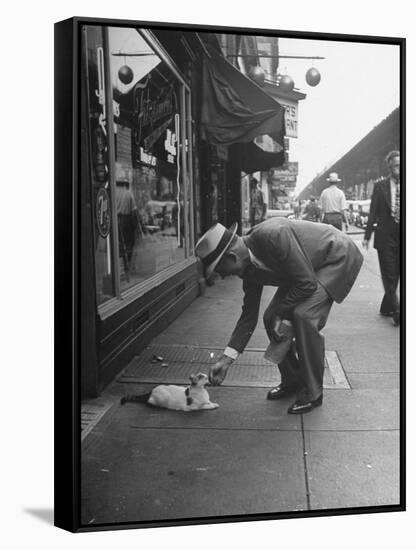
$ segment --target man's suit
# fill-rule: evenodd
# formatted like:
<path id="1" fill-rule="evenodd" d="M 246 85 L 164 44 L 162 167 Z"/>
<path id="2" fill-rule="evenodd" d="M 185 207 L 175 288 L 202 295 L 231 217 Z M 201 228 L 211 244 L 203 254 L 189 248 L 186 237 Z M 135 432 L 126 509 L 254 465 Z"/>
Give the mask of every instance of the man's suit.
<path id="1" fill-rule="evenodd" d="M 395 313 L 399 311 L 399 301 L 396 293 L 400 274 L 400 224 L 396 222 L 392 216 L 390 178 L 385 178 L 375 185 L 372 196 L 368 221 L 365 233 L 365 240 L 370 240 L 374 228 L 374 224 L 377 224 L 374 235 L 374 246 L 377 250 L 378 254 L 381 275 L 385 293 L 380 308 L 380 313 L 385 314 Z"/>
<path id="2" fill-rule="evenodd" d="M 270 339 L 274 338 L 273 330 L 276 318 L 291 320 L 294 327 L 299 361 L 292 352 L 279 366 L 284 386 L 297 386 L 306 400 L 316 400 L 322 393 L 322 386 L 324 366 L 324 338 L 319 332 L 325 325 L 333 301 L 342 302 L 349 292 L 361 268 L 363 257 L 354 242 L 347 236 L 330 225 L 305 221 L 293 221 L 282 218 L 273 218 L 255 227 L 244 239 L 246 245 L 256 259 L 264 265 L 264 269 L 249 265 L 241 276 L 243 280 L 244 300 L 241 314 L 227 347 L 243 352 L 257 324 L 260 302 L 263 286 L 268 285 L 280 287 L 263 315 L 265 327 Z"/>
<path id="3" fill-rule="evenodd" d="M 259 223 L 261 223 L 265 218 L 267 208 L 262 191 L 256 187 L 256 188 L 251 190 L 250 197 L 250 226 L 252 227 Z"/>

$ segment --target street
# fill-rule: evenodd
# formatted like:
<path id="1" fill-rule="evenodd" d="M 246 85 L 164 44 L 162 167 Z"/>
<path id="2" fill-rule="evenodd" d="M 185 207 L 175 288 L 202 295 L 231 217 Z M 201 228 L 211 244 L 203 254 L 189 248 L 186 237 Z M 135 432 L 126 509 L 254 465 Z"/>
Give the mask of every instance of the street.
<path id="1" fill-rule="evenodd" d="M 266 401 L 267 389 L 279 383 L 278 369 L 262 358 L 268 342 L 261 320 L 261 315 L 275 289 L 265 287 L 258 325 L 245 352 L 231 368 L 223 386 L 207 387 L 212 401 L 220 404 L 217 410 L 187 413 L 158 409 L 139 403 L 118 404 L 124 394 L 146 393 L 158 383 L 186 384 L 190 373 L 208 370 L 227 343 L 240 311 L 242 298 L 241 281 L 237 278 L 218 280 L 199 297 L 165 330 L 154 339 L 143 353 L 133 359 L 98 399 L 83 402 L 82 483 L 82 524 L 93 524 L 131 522 L 317 510 L 399 504 L 399 397 L 400 376 L 399 343 L 400 329 L 393 327 L 391 319 L 378 315 L 382 287 L 375 250 L 371 247 L 364 255 L 364 264 L 352 291 L 342 304 L 334 304 L 325 330 L 327 367 L 325 371 L 323 405 L 307 414 L 296 416 L 286 414 L 293 397 L 277 401 Z M 150 362 L 154 354 L 162 355 L 168 367 Z M 351 236 L 361 248 L 362 234 L 358 233 Z"/>

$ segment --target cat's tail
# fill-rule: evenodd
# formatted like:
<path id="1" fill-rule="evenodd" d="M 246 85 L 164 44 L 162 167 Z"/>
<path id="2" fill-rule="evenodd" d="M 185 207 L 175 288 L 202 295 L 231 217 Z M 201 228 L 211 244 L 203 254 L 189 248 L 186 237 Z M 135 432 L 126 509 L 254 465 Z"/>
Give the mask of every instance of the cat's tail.
<path id="1" fill-rule="evenodd" d="M 125 396 L 123 396 L 120 400 L 120 405 L 124 405 L 126 403 L 130 402 L 147 403 L 149 398 L 150 398 L 151 392 L 149 392 L 145 394 L 129 394 Z"/>

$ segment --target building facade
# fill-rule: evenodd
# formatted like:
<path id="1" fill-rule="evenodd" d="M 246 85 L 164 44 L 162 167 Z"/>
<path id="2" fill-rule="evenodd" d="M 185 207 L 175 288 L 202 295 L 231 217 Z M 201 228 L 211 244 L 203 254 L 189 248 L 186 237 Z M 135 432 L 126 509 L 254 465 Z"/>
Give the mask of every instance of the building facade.
<path id="1" fill-rule="evenodd" d="M 96 396 L 144 347 L 194 300 L 202 290 L 205 282 L 200 264 L 194 254 L 195 242 L 217 220 L 227 226 L 238 220 L 241 228 L 241 174 L 267 169 L 282 162 L 278 153 L 264 150 L 253 141 L 260 135 L 271 134 L 283 148 L 284 116 L 283 107 L 225 59 L 217 35 L 178 29 L 144 28 L 89 23 L 81 25 L 79 97 L 80 157 L 79 191 L 80 217 L 80 338 L 81 390 L 84 397 Z"/>
<path id="2" fill-rule="evenodd" d="M 200 223 L 197 213 L 195 197 L 191 86 L 192 58 L 183 48 L 179 54 L 183 62 L 181 70 L 154 33 L 146 29 L 85 25 L 82 30 L 81 133 L 82 272 L 81 335 L 90 335 L 82 345 L 83 354 L 82 387 L 83 395 L 97 395 L 119 370 L 198 295 L 200 274 L 194 252 L 196 225 Z"/>

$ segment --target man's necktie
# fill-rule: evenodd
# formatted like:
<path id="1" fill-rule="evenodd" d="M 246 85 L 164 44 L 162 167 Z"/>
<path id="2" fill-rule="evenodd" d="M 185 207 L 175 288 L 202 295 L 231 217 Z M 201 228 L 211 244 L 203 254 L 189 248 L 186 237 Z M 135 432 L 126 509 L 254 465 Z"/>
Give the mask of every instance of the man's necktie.
<path id="1" fill-rule="evenodd" d="M 395 202 L 395 203 L 393 211 L 393 216 L 394 220 L 398 223 L 400 223 L 400 183 L 399 179 L 396 183 Z"/>

